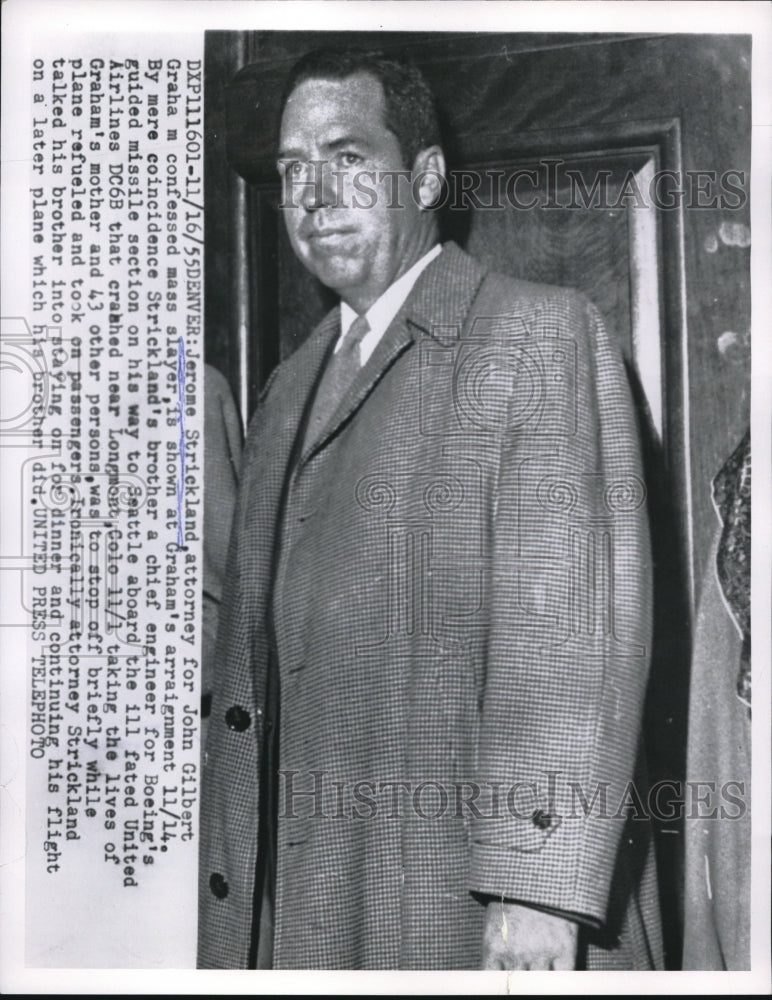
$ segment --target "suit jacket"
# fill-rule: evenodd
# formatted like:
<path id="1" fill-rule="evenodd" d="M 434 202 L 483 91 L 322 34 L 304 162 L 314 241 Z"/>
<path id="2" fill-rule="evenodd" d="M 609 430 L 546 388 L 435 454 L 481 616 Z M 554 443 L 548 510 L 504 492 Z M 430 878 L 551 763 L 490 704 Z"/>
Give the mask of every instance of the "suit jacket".
<path id="1" fill-rule="evenodd" d="M 231 545 L 220 632 L 218 679 L 204 775 L 199 941 L 203 967 L 244 967 L 249 949 L 260 803 L 259 755 L 268 719 L 266 697 L 269 659 L 279 664 L 280 719 L 274 967 L 281 968 L 479 968 L 484 908 L 475 894 L 493 894 L 573 913 L 586 925 L 584 960 L 592 967 L 648 968 L 659 964 L 661 947 L 647 822 L 626 822 L 621 803 L 636 768 L 650 631 L 650 556 L 635 424 L 622 363 L 610 346 L 597 311 L 579 294 L 491 274 L 452 244 L 427 268 L 319 439 L 301 445 L 312 392 L 339 328 L 337 308 L 273 375 L 250 427 Z"/>

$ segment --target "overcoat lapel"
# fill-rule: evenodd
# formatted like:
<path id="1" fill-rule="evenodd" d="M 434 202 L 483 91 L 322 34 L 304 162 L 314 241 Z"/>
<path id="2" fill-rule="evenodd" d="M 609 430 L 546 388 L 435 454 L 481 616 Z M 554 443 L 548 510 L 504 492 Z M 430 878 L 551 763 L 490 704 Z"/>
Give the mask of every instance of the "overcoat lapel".
<path id="1" fill-rule="evenodd" d="M 272 444 L 285 470 L 290 466 L 293 455 L 297 455 L 315 392 L 330 353 L 340 330 L 340 307 L 336 306 L 320 322 L 300 349 L 288 363 L 288 375 L 292 383 L 283 401 L 283 406 L 275 409 L 281 416 L 281 425 L 276 430 L 280 438 Z"/>
<path id="2" fill-rule="evenodd" d="M 394 361 L 413 340 L 413 332 L 403 317 L 398 316 L 392 322 L 368 361 L 362 368 L 340 402 L 327 425 L 315 440 L 309 442 L 302 455 L 301 464 L 317 452 L 358 409 Z"/>

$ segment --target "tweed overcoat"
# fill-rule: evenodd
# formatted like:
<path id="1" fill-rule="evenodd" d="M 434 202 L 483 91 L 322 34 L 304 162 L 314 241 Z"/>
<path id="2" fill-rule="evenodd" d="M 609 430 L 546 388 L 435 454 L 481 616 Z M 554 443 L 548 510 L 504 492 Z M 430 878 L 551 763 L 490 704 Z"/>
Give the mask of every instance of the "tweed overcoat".
<path id="1" fill-rule="evenodd" d="M 269 659 L 279 665 L 280 709 L 274 968 L 478 968 L 486 894 L 573 914 L 585 925 L 581 960 L 594 967 L 643 968 L 659 965 L 661 948 L 648 822 L 627 820 L 628 784 L 636 775 L 650 638 L 650 554 L 635 422 L 622 362 L 611 347 L 596 309 L 579 294 L 493 274 L 451 243 L 423 273 L 321 436 L 304 442 L 309 402 L 340 324 L 337 308 L 272 376 L 249 429 L 231 544 L 218 641 L 218 668 L 204 771 L 201 827 L 199 965 L 244 968 L 250 944 L 260 803 L 259 756 L 268 716 L 266 689 Z"/>

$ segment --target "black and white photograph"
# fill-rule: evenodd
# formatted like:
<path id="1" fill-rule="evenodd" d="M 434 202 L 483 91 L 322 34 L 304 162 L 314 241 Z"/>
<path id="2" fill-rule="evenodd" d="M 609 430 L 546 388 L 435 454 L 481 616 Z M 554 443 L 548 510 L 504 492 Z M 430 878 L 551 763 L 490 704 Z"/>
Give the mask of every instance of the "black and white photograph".
<path id="1" fill-rule="evenodd" d="M 770 10 L 766 4 L 249 2 L 5 2 L 3 44 L 0 624 L 2 630 L 1 987 L 6 992 L 721 993 L 770 989 L 770 224 Z"/>

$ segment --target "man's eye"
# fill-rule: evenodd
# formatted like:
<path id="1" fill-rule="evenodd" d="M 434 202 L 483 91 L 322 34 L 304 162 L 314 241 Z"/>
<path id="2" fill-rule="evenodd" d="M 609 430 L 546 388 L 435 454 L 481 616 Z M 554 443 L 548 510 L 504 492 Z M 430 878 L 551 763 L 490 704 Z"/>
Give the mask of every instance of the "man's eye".
<path id="1" fill-rule="evenodd" d="M 363 158 L 359 155 L 353 152 L 346 151 L 339 154 L 339 160 L 342 165 L 346 167 L 351 167 L 363 162 Z"/>
<path id="2" fill-rule="evenodd" d="M 301 174 L 303 166 L 301 161 L 280 160 L 277 165 L 280 176 L 285 177 L 291 177 L 296 178 Z"/>

